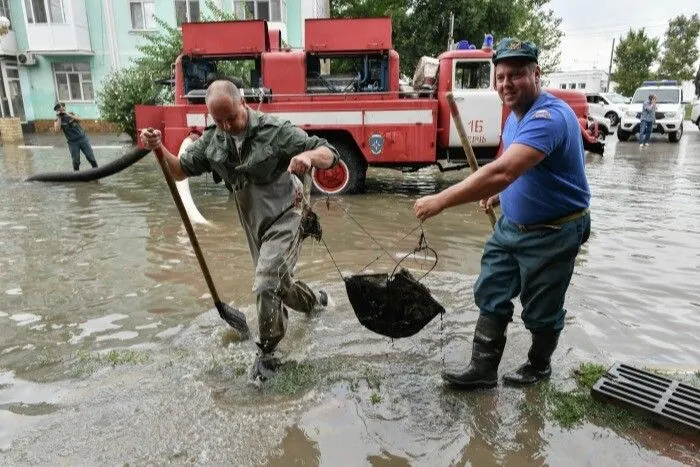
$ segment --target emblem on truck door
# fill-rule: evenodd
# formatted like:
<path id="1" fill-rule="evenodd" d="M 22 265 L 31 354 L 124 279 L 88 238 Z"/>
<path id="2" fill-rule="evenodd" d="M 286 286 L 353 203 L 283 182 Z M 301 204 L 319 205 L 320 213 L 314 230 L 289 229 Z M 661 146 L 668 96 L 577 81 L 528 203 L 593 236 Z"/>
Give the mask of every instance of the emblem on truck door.
<path id="1" fill-rule="evenodd" d="M 369 139 L 369 146 L 370 150 L 373 155 L 378 155 L 382 153 L 384 143 L 384 139 L 381 134 L 377 133 L 373 133 Z"/>

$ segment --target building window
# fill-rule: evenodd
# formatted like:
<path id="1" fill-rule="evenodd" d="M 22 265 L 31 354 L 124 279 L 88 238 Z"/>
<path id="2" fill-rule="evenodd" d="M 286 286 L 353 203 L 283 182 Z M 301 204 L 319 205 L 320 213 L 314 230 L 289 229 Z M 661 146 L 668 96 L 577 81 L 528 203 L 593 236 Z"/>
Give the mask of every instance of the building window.
<path id="1" fill-rule="evenodd" d="M 130 7 L 132 30 L 147 30 L 156 28 L 156 24 L 154 19 L 155 11 L 155 1 L 130 1 Z"/>
<path id="2" fill-rule="evenodd" d="M 490 76 L 491 66 L 490 62 L 461 61 L 456 63 L 455 68 L 455 76 L 454 89 L 489 89 L 491 85 Z"/>
<path id="3" fill-rule="evenodd" d="M 566 89 L 566 83 L 562 83 L 561 85 L 560 83 L 560 88 L 562 89 Z"/>
<path id="4" fill-rule="evenodd" d="M 585 82 L 583 83 L 578 83 L 578 89 L 584 89 L 586 88 L 586 84 Z"/>
<path id="5" fill-rule="evenodd" d="M 8 4 L 8 0 L 0 0 L 0 16 L 3 16 L 9 19 L 11 18 Z M 10 29 L 12 29 L 12 26 L 10 26 Z"/>
<path id="6" fill-rule="evenodd" d="M 234 0 L 234 13 L 237 19 L 255 19 L 273 21 L 279 22 L 283 21 L 283 12 L 286 2 L 282 0 Z"/>
<path id="7" fill-rule="evenodd" d="M 92 77 L 89 63 L 83 62 L 76 62 L 74 63 L 54 63 L 53 68 L 58 101 L 94 101 Z"/>
<path id="8" fill-rule="evenodd" d="M 200 15 L 199 0 L 175 0 L 176 23 L 178 27 L 185 23 L 199 21 Z"/>
<path id="9" fill-rule="evenodd" d="M 28 23 L 65 23 L 65 18 L 62 0 L 24 0 L 24 2 Z"/>

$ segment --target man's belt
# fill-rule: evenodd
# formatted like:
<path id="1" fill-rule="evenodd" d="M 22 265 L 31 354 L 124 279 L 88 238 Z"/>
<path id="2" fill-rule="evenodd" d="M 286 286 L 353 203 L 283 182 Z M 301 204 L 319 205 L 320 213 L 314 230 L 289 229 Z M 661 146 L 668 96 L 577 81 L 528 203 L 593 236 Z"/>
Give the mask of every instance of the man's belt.
<path id="1" fill-rule="evenodd" d="M 523 233 L 541 229 L 561 230 L 563 225 L 567 223 L 583 217 L 589 213 L 589 208 L 584 208 L 586 209 L 579 210 L 560 218 L 538 224 L 515 224 L 518 229 Z"/>

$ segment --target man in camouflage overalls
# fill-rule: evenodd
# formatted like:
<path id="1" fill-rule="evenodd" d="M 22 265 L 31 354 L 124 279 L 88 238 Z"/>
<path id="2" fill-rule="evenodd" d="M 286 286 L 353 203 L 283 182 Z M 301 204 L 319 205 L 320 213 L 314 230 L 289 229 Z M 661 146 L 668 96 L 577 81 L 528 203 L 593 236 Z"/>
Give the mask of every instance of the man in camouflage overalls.
<path id="1" fill-rule="evenodd" d="M 266 381 L 278 363 L 273 352 L 285 333 L 287 322 L 287 311 L 284 305 L 307 314 L 318 305 L 327 306 L 327 295 L 322 291 L 315 293 L 304 283 L 293 279 L 293 272 L 299 252 L 296 243 L 301 216 L 300 210 L 296 205 L 304 186 L 295 174 L 303 175 L 314 167 L 322 169 L 332 167 L 338 160 L 338 152 L 324 139 L 309 135 L 289 122 L 248 108 L 234 84 L 225 80 L 216 80 L 208 87 L 206 98 L 208 111 L 215 123 L 214 127 L 206 129 L 202 137 L 192 144 L 181 158 L 171 154 L 163 147 L 166 161 L 176 181 L 209 172 L 215 172 L 233 187 L 236 206 L 241 224 L 244 228 L 255 269 L 254 289 L 259 321 L 259 352 L 250 374 L 251 381 L 257 383 Z M 141 140 L 145 148 L 154 149 L 162 145 L 159 131 L 153 133 L 142 133 Z"/>

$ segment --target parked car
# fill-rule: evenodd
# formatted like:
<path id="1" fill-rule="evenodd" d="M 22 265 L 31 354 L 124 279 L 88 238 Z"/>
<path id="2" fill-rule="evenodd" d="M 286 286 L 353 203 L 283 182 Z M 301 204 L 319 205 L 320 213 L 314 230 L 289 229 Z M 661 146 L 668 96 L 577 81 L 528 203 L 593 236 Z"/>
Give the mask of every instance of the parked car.
<path id="1" fill-rule="evenodd" d="M 691 113 L 691 121 L 695 123 L 698 127 L 700 130 L 700 99 L 699 99 L 694 102 Z"/>
<path id="2" fill-rule="evenodd" d="M 595 115 L 589 114 L 587 118 L 588 118 L 588 129 L 590 134 L 594 135 L 596 126 L 597 126 L 598 130 L 598 135 L 600 139 L 605 139 L 607 135 L 613 134 L 612 126 L 610 121 L 608 118 L 602 117 Z"/>
<path id="3" fill-rule="evenodd" d="M 607 118 L 613 127 L 618 125 L 625 110 L 620 104 L 614 102 L 608 97 L 602 93 L 587 93 L 586 96 L 589 107 L 589 113 L 596 116 Z"/>
<path id="4" fill-rule="evenodd" d="M 651 133 L 668 134 L 669 142 L 674 143 L 680 142 L 683 132 L 683 122 L 685 111 L 682 87 L 675 80 L 664 80 L 660 81 L 646 81 L 635 91 L 632 100 L 624 114 L 617 131 L 619 141 L 626 141 L 639 131 L 640 117 L 642 109 L 642 105 L 651 93 L 657 96 L 656 121 Z"/>

